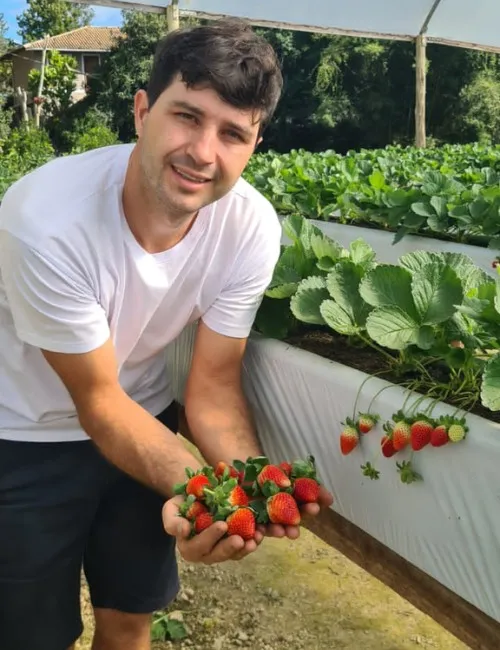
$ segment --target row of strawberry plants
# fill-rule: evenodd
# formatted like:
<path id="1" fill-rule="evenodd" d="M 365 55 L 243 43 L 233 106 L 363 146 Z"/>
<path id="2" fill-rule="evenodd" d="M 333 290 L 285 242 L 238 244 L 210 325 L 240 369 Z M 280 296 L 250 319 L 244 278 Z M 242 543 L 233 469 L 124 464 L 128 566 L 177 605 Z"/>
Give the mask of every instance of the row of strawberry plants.
<path id="1" fill-rule="evenodd" d="M 477 406 L 492 413 L 500 411 L 500 276 L 494 280 L 463 254 L 418 251 L 400 256 L 399 264 L 379 263 L 372 248 L 361 239 L 353 241 L 347 250 L 327 236 L 307 219 L 294 214 L 283 221 L 284 231 L 292 243 L 282 247 L 282 252 L 256 320 L 256 329 L 266 336 L 289 340 L 292 334 L 318 328 L 341 337 L 354 348 L 375 351 L 380 361 L 380 375 L 397 376 L 399 384 L 407 389 L 406 401 L 382 427 L 380 449 L 382 456 L 391 457 L 409 447 L 416 452 L 428 445 L 436 447 L 463 440 L 468 430 L 465 416 Z M 351 453 L 362 441 L 364 435 L 377 426 L 379 416 L 370 409 L 365 413 L 357 413 L 355 404 L 351 415 L 346 418 L 340 433 L 340 445 L 343 454 Z M 407 484 L 422 479 L 409 460 L 397 464 L 401 480 Z M 457 409 L 452 415 L 433 417 L 433 410 L 438 402 L 453 404 Z M 363 474 L 372 479 L 379 478 L 379 472 L 370 461 L 362 466 Z M 418 408 L 423 399 L 430 400 L 430 408 Z M 416 397 L 410 406 L 406 407 L 409 397 Z"/>
<path id="2" fill-rule="evenodd" d="M 316 153 L 295 150 L 287 154 L 264 153 L 254 156 L 245 172 L 245 177 L 267 197 L 282 215 L 298 212 L 309 218 L 336 219 L 343 223 L 367 224 L 394 232 L 394 242 L 398 241 L 408 234 L 418 234 L 496 248 L 500 248 L 500 176 L 500 147 L 484 147 L 477 145 L 448 145 L 433 149 L 390 147 L 380 150 L 364 150 L 343 156 L 331 151 Z"/>
<path id="3" fill-rule="evenodd" d="M 375 350 L 383 364 L 395 374 L 412 377 L 401 384 L 444 402 L 450 399 L 461 408 L 469 410 L 480 404 L 491 411 L 500 411 L 500 276 L 496 280 L 477 267 L 468 256 L 459 253 L 418 251 L 400 256 L 398 264 L 379 263 L 372 248 L 360 238 L 345 249 L 303 217 L 294 214 L 283 221 L 283 228 L 292 243 L 284 246 L 256 320 L 256 329 L 265 335 L 283 339 L 288 337 L 299 323 L 308 327 L 324 328 L 357 344 Z"/>

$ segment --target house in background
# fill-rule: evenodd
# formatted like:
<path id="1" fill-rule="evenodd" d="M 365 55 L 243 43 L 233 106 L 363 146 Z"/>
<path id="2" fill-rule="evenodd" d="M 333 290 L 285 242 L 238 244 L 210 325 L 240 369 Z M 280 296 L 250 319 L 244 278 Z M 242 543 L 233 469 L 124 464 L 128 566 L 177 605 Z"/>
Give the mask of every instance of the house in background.
<path id="1" fill-rule="evenodd" d="M 31 69 L 35 68 L 40 69 L 43 49 L 47 45 L 47 51 L 56 50 L 63 54 L 73 56 L 77 62 L 77 67 L 75 73 L 75 87 L 72 97 L 72 101 L 77 101 L 85 96 L 87 83 L 87 75 L 92 74 L 100 63 L 102 55 L 110 50 L 117 38 L 122 36 L 120 29 L 116 27 L 85 26 L 74 30 L 22 45 L 6 53 L 0 60 L 12 62 L 12 84 L 14 89 L 28 90 L 28 76 Z"/>

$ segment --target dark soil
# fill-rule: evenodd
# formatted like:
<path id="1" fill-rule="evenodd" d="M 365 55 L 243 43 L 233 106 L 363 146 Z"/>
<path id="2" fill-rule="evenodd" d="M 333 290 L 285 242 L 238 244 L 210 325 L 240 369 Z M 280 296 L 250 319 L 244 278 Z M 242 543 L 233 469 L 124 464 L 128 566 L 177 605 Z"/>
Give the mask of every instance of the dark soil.
<path id="1" fill-rule="evenodd" d="M 396 384 L 400 384 L 417 377 L 409 372 L 398 374 L 377 351 L 369 347 L 352 342 L 345 336 L 318 328 L 288 336 L 284 341 L 292 345 L 344 365 L 349 366 L 371 375 L 376 375 L 382 379 Z M 490 411 L 477 402 L 469 411 L 491 421 L 500 423 L 500 413 Z M 430 370 L 436 379 L 441 382 L 446 381 L 446 366 L 436 366 Z M 452 398 L 446 401 L 452 406 L 457 405 Z"/>

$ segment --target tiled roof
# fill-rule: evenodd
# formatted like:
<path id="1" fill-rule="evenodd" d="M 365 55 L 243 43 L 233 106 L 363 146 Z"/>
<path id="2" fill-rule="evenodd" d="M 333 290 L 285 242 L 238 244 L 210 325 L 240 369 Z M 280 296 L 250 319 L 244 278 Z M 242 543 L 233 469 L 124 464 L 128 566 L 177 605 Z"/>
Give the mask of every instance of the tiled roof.
<path id="1" fill-rule="evenodd" d="M 114 43 L 116 38 L 122 35 L 120 29 L 116 27 L 85 26 L 74 30 L 50 37 L 47 44 L 48 49 L 52 50 L 73 51 L 108 51 Z M 22 46 L 25 50 L 43 50 L 45 43 L 44 38 L 30 43 L 27 43 Z"/>

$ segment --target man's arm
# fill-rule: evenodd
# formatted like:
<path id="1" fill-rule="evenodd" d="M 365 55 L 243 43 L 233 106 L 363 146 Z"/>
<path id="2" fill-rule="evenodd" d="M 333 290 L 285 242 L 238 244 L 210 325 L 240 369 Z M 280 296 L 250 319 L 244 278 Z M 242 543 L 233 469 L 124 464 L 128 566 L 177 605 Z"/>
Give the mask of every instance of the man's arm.
<path id="1" fill-rule="evenodd" d="M 245 460 L 249 456 L 256 456 L 262 454 L 249 408 L 242 389 L 241 375 L 243 358 L 247 339 L 227 337 L 212 330 L 200 320 L 196 337 L 192 363 L 185 391 L 185 410 L 187 422 L 190 429 L 193 441 L 209 464 L 215 465 L 220 460 L 230 463 L 236 459 Z"/>
<path id="2" fill-rule="evenodd" d="M 120 469 L 142 483 L 152 488 L 167 498 L 172 497 L 174 483 L 186 481 L 185 466 L 195 470 L 201 467 L 197 459 L 192 456 L 179 438 L 128 396 L 119 384 L 113 345 L 109 339 L 104 345 L 89 353 L 73 354 L 43 351 L 44 357 L 63 382 L 74 402 L 81 425 L 105 457 Z"/>

